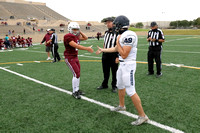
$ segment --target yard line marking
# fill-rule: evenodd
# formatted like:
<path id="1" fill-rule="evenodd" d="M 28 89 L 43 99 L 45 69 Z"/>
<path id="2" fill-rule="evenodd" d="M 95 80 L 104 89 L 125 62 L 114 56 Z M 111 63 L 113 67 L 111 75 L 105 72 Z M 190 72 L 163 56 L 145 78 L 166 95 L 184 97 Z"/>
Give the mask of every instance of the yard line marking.
<path id="1" fill-rule="evenodd" d="M 196 38 L 198 37 L 188 37 L 186 38 L 181 38 L 170 40 L 164 42 L 170 42 L 175 41 L 184 40 Z"/>
<path id="2" fill-rule="evenodd" d="M 23 66 L 23 64 L 18 63 L 15 65 Z"/>
<path id="3" fill-rule="evenodd" d="M 34 61 L 34 62 L 38 63 L 42 63 L 39 61 Z"/>
<path id="4" fill-rule="evenodd" d="M 21 74 L 5 68 L 0 67 L 0 69 L 8 72 L 23 78 L 26 79 L 27 79 L 36 83 L 41 84 L 50 88 L 52 88 L 59 91 L 66 93 L 70 95 L 72 95 L 72 92 L 68 91 L 58 87 L 52 85 L 38 80 Z M 174 133 L 184 133 L 184 132 L 178 129 L 176 129 L 172 127 L 170 127 L 166 125 L 161 124 L 155 121 L 149 120 L 147 123 L 160 128 L 171 132 Z M 92 103 L 96 104 L 109 109 L 113 108 L 115 106 L 112 106 L 108 104 L 106 104 L 96 100 L 83 96 L 81 96 L 83 100 L 85 100 Z M 122 114 L 133 118 L 135 119 L 139 118 L 137 117 L 139 116 L 126 111 L 120 111 L 117 113 L 121 113 Z"/>
<path id="5" fill-rule="evenodd" d="M 167 50 L 163 50 L 163 52 L 174 53 L 183 53 L 196 54 L 200 54 L 200 52 L 196 52 L 186 51 L 175 51 Z M 148 49 L 137 49 L 140 51 L 148 51 Z"/>
<path id="6" fill-rule="evenodd" d="M 169 66 L 171 66 L 180 67 L 193 69 L 200 70 L 200 67 L 188 66 L 183 65 L 185 64 L 177 64 L 169 63 L 171 64 L 166 63 L 162 63 L 162 65 Z M 26 61 L 16 62 L 12 62 L 0 63 L 0 65 L 14 64 L 21 63 L 35 63 L 33 62 L 37 63 L 46 62 L 52 62 L 50 61 L 44 60 L 46 61 Z M 101 60 L 78 60 L 81 62 L 101 62 Z M 148 64 L 148 62 L 142 61 L 136 61 L 136 63 L 143 64 Z M 64 60 L 61 60 L 61 62 L 64 62 Z M 87 57 L 89 57 L 88 55 Z M 154 64 L 156 64 L 155 62 Z"/>

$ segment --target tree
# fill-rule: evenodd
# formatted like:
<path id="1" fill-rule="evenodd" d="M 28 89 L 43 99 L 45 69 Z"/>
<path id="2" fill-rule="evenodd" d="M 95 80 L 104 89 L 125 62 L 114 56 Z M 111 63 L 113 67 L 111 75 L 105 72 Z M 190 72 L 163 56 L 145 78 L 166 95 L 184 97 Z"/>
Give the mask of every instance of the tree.
<path id="1" fill-rule="evenodd" d="M 135 27 L 136 25 L 136 28 L 143 28 L 144 26 L 142 22 L 137 22 L 139 23 L 136 23 Z"/>
<path id="2" fill-rule="evenodd" d="M 200 17 L 198 18 L 193 21 L 193 25 L 199 28 L 200 28 Z"/>

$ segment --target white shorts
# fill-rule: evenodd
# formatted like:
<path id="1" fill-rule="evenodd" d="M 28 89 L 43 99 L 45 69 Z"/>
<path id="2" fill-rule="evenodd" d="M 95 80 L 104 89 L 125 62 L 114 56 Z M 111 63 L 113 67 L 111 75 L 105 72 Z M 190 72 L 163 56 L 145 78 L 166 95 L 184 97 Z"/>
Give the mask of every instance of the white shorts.
<path id="1" fill-rule="evenodd" d="M 136 61 L 132 61 L 128 62 L 120 62 L 120 63 L 117 73 L 117 85 L 118 89 L 122 89 L 126 88 L 126 91 L 127 95 L 132 96 L 136 93 L 135 86 L 135 77 L 136 65 Z"/>

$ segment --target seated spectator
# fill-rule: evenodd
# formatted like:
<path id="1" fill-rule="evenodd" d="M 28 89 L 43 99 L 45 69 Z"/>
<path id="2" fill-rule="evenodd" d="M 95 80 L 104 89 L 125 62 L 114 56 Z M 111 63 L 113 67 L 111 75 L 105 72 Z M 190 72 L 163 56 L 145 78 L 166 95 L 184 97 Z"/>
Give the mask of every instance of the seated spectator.
<path id="1" fill-rule="evenodd" d="M 22 37 L 20 40 L 22 47 L 24 48 L 26 43 L 24 38 Z"/>
<path id="2" fill-rule="evenodd" d="M 12 47 L 16 48 L 16 44 L 17 40 L 15 36 L 13 36 L 11 37 L 12 41 Z"/>
<path id="3" fill-rule="evenodd" d="M 3 39 L 0 39 L 0 49 L 1 51 L 4 46 L 4 42 Z"/>

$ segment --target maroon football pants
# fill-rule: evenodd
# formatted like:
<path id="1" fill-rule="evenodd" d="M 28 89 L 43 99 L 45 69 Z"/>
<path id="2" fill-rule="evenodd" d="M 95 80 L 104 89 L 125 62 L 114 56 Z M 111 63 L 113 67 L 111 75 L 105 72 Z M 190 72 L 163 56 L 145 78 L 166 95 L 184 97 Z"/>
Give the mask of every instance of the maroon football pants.
<path id="1" fill-rule="evenodd" d="M 78 58 L 79 57 L 66 57 L 65 60 L 66 63 L 69 68 L 72 72 L 74 77 L 79 78 L 80 76 L 80 64 Z"/>

